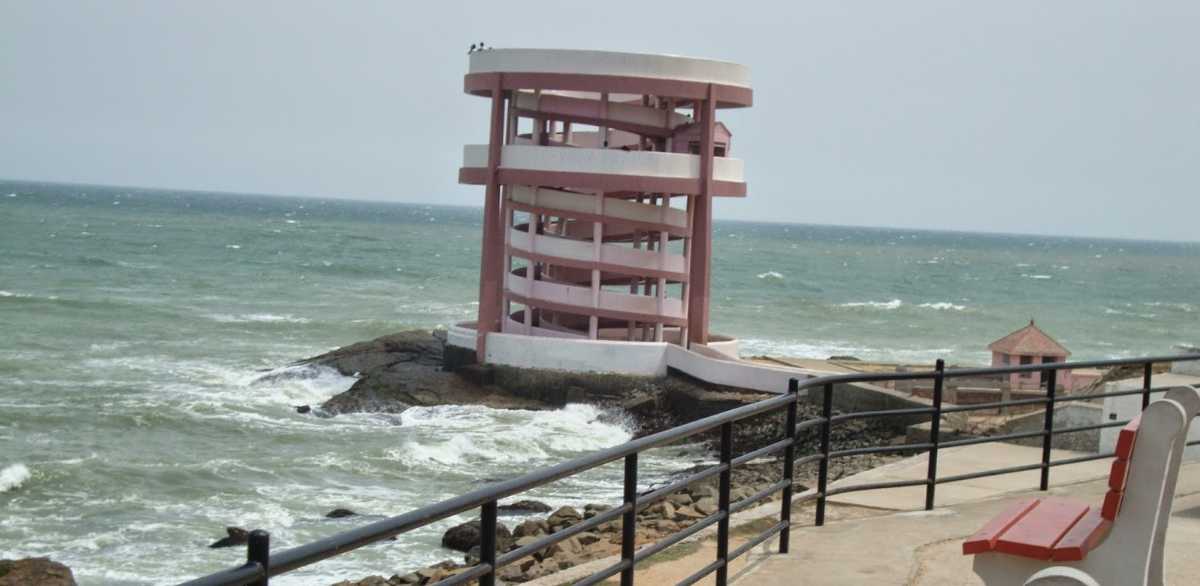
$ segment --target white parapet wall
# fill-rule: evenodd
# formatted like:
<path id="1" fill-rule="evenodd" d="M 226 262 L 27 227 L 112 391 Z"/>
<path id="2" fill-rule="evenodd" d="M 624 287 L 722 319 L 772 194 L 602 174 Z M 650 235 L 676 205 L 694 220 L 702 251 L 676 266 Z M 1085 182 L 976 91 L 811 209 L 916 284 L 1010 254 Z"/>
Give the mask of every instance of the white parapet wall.
<path id="1" fill-rule="evenodd" d="M 1116 397 L 1108 397 L 1104 399 L 1103 421 L 1123 421 L 1130 420 L 1141 412 L 1141 394 Z M 1153 388 L 1200 385 L 1200 377 L 1172 372 L 1168 374 L 1156 374 L 1153 378 Z M 1115 427 L 1101 429 L 1099 451 L 1113 451 L 1120 429 Z M 1104 392 L 1126 391 L 1142 388 L 1141 377 L 1105 384 Z M 1200 445 L 1185 448 L 1184 459 L 1188 461 L 1200 460 Z M 1200 424 L 1194 420 L 1189 428 L 1188 441 L 1200 441 Z M 1164 393 L 1152 393 L 1151 401 L 1161 399 Z"/>
<path id="2" fill-rule="evenodd" d="M 823 374 L 799 369 L 769 366 L 741 360 L 736 357 L 737 343 L 735 339 L 720 337 L 709 346 L 698 346 L 691 350 L 667 343 L 555 338 L 505 333 L 489 333 L 487 338 L 486 363 L 517 367 L 586 372 L 612 373 L 654 377 L 666 376 L 669 367 L 709 383 L 773 393 L 786 392 L 790 378 L 804 379 Z M 473 323 L 459 323 L 448 329 L 447 344 L 474 350 L 475 332 Z"/>

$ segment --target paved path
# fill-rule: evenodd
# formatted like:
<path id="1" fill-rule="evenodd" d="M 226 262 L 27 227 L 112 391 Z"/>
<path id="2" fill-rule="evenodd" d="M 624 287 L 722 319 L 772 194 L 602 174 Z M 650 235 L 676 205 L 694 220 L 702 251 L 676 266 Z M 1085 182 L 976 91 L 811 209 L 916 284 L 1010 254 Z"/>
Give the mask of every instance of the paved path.
<path id="1" fill-rule="evenodd" d="M 930 512 L 893 512 L 871 517 L 829 522 L 823 528 L 807 527 L 793 530 L 791 553 L 787 555 L 770 554 L 760 546 L 737 575 L 735 583 L 759 585 L 803 584 L 807 586 L 872 584 L 877 585 L 982 585 L 971 569 L 971 557 L 961 555 L 961 542 L 1020 495 L 1036 493 L 1028 490 L 1005 493 L 993 490 L 987 498 L 945 506 Z M 1167 584 L 1189 585 L 1197 583 L 1200 572 L 1200 558 L 1194 551 L 1200 540 L 1200 462 L 1182 467 L 1167 539 Z M 1051 473 L 1057 475 L 1050 493 L 1099 504 L 1107 487 L 1102 471 L 1097 479 L 1065 484 L 1067 466 L 1054 469 Z M 965 490 L 961 495 L 947 494 L 949 498 L 967 497 Z"/>
<path id="2" fill-rule="evenodd" d="M 1041 448 L 1001 443 L 989 443 L 939 450 L 938 475 L 944 477 L 1006 467 L 1036 464 L 1041 462 Z M 1027 490 L 1039 486 L 1040 470 L 979 478 L 939 485 L 936 490 L 936 505 L 940 507 L 992 498 L 1015 491 Z M 829 500 L 836 503 L 895 510 L 918 510 L 923 508 L 925 500 L 925 486 L 908 487 L 840 494 Z M 924 480 L 928 474 L 928 454 L 921 454 L 844 478 L 831 484 L 831 488 L 878 482 L 905 480 Z M 1078 482 L 1107 476 L 1111 465 L 1111 459 L 1102 459 L 1089 462 L 1055 467 L 1050 472 L 1052 486 Z M 1063 450 L 1051 450 L 1051 461 L 1086 455 L 1082 453 Z"/>

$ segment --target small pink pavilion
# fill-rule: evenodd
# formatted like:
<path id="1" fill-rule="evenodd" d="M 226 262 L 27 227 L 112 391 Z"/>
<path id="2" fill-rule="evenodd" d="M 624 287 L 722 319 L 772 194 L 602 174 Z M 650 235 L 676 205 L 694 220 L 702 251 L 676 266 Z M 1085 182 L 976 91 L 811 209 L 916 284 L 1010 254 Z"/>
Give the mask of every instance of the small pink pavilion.
<path id="1" fill-rule="evenodd" d="M 1009 334 L 989 344 L 988 348 L 992 353 L 992 367 L 998 367 L 1013 365 L 1030 365 L 1063 362 L 1070 356 L 1071 352 L 1039 328 L 1032 318 L 1028 325 Z M 1011 373 L 1009 382 L 1012 389 L 1031 389 L 1044 388 L 1046 384 L 1046 372 Z M 1057 376 L 1058 387 L 1069 390 L 1074 387 L 1071 370 L 1060 370 Z"/>

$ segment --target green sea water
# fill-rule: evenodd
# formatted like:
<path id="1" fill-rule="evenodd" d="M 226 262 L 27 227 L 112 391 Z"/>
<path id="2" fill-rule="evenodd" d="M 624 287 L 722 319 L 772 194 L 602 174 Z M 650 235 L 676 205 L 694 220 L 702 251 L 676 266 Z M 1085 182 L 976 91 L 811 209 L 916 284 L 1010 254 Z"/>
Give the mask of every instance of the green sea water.
<path id="1" fill-rule="evenodd" d="M 228 524 L 269 529 L 277 547 L 294 545 L 601 447 L 626 441 L 630 432 L 582 404 L 551 412 L 505 412 L 475 407 L 416 408 L 399 415 L 352 415 L 323 419 L 295 413 L 293 405 L 318 403 L 353 383 L 331 371 L 289 371 L 287 363 L 341 345 L 406 328 L 432 328 L 471 318 L 475 311 L 481 210 L 473 208 L 0 182 L 0 558 L 49 555 L 70 565 L 82 584 L 153 584 L 179 580 L 239 562 L 242 550 L 207 550 Z M 717 221 L 714 232 L 713 330 L 741 338 L 743 353 L 822 357 L 836 354 L 883 360 L 983 363 L 986 344 L 1033 319 L 1082 359 L 1169 353 L 1175 344 L 1200 343 L 1200 245 Z M 320 564 L 280 584 L 323 584 L 374 573 L 388 574 L 455 556 L 436 546 L 447 523 Z M 531 494 L 554 505 L 617 499 L 621 472 L 614 467 Z M 650 483 L 703 457 L 691 448 L 676 448 L 650 457 L 644 475 Z M 350 507 L 369 518 L 323 519 L 334 507 Z M 259 382 L 264 370 L 294 374 Z"/>

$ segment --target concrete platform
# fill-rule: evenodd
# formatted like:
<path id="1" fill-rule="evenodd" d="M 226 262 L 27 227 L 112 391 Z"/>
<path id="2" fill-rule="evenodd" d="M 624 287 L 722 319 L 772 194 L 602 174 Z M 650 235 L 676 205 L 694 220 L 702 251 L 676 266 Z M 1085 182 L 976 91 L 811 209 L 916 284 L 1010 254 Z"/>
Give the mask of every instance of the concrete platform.
<path id="1" fill-rule="evenodd" d="M 938 462 L 938 476 L 943 477 L 982 471 L 996 468 L 1035 464 L 1041 462 L 1041 448 L 1001 443 L 990 443 L 940 450 Z M 1038 489 L 1041 471 L 1032 470 L 1024 472 L 966 480 L 937 486 L 935 505 L 939 507 L 992 498 L 1009 492 Z M 830 499 L 833 503 L 894 510 L 923 510 L 925 499 L 925 486 L 914 486 L 843 494 Z M 831 482 L 830 489 L 868 483 L 923 479 L 927 476 L 928 454 L 922 454 Z M 1075 483 L 1107 476 L 1112 461 L 1105 459 L 1051 468 L 1051 485 Z M 1058 460 L 1087 455 L 1080 452 L 1052 449 L 1051 460 Z"/>
<path id="2" fill-rule="evenodd" d="M 931 511 L 889 513 L 879 516 L 830 522 L 823 527 L 798 528 L 792 532 L 791 554 L 781 556 L 761 545 L 750 554 L 751 558 L 733 577 L 735 584 L 788 585 L 800 583 L 816 586 L 872 584 L 913 586 L 978 585 L 982 583 L 971 570 L 972 558 L 961 554 L 961 542 L 1022 494 L 1041 494 L 1033 490 L 1003 493 L 998 484 L 995 489 L 984 486 L 973 486 L 970 494 L 993 493 L 993 498 L 944 506 Z M 1182 466 L 1166 543 L 1167 582 L 1174 585 L 1196 584 L 1200 575 L 1200 556 L 1195 556 L 1195 544 L 1200 542 L 1200 462 Z M 1100 503 L 1106 488 L 1106 480 L 1102 478 L 1069 484 L 1066 471 L 1056 479 L 1049 493 L 1086 502 Z M 947 495 L 951 499 L 965 499 L 969 494 L 965 493 Z M 1054 471 L 1069 470 L 1069 466 Z"/>

